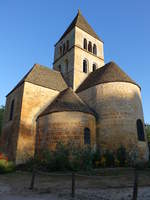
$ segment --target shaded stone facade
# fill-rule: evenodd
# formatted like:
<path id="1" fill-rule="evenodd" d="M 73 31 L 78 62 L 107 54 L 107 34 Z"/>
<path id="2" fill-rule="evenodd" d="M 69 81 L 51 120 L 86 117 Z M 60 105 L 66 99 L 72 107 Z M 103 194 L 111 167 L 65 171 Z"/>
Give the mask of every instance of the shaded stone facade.
<path id="1" fill-rule="evenodd" d="M 145 132 L 145 141 L 139 141 L 137 131 L 137 119 L 141 119 L 144 125 L 143 111 L 142 109 L 140 89 L 138 86 L 131 83 L 119 82 L 114 82 L 112 83 L 106 83 L 95 86 L 83 91 L 78 94 L 83 101 L 84 101 L 98 113 L 99 118 L 97 122 L 98 145 L 103 149 L 117 150 L 118 146 L 123 145 L 130 153 L 133 149 L 137 148 L 139 154 L 142 159 L 148 159 L 148 154 L 147 137 Z"/>
<path id="2" fill-rule="evenodd" d="M 18 163 L 23 159 L 30 156 L 33 156 L 35 147 L 36 127 L 36 119 L 40 112 L 46 107 L 48 103 L 52 102 L 59 92 L 54 90 L 35 85 L 31 83 L 26 82 L 24 88 L 24 92 L 22 101 L 22 105 L 20 121 L 20 125 L 18 141 L 17 148 L 17 153 L 16 158 Z"/>
<path id="3" fill-rule="evenodd" d="M 22 100 L 24 88 L 24 84 L 7 96 L 5 108 L 5 115 L 3 125 L 2 134 L 0 140 L 0 146 L 1 150 L 7 154 L 9 160 L 16 160 L 17 145 L 18 141 L 20 125 L 21 112 L 22 106 Z M 14 119 L 10 120 L 10 114 L 12 101 L 14 101 L 14 113 L 13 118 Z"/>
<path id="4" fill-rule="evenodd" d="M 95 117 L 90 114 L 79 112 L 63 111 L 65 112 L 57 112 L 42 116 L 37 119 L 37 149 L 39 150 L 47 148 L 48 149 L 55 150 L 56 146 L 58 142 L 59 141 L 66 144 L 72 141 L 76 144 L 83 146 L 84 144 L 84 129 L 89 127 L 91 138 L 90 137 L 91 142 L 91 146 L 96 147 L 96 126 Z"/>

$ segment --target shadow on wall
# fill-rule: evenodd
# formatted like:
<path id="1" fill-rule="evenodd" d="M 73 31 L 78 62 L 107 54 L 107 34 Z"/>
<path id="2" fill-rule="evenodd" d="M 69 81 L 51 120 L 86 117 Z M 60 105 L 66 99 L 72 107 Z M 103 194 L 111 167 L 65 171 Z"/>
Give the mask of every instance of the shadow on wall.
<path id="1" fill-rule="evenodd" d="M 118 148 L 118 145 L 123 145 L 130 149 L 134 148 L 132 146 L 138 145 L 139 149 L 142 154 L 147 151 L 147 146 L 146 142 L 142 142 L 138 141 L 137 126 L 137 120 L 141 118 L 144 127 L 144 122 L 142 106 L 140 92 L 133 85 L 129 85 L 125 83 L 120 84 L 116 83 L 112 85 L 108 83 L 95 86 L 80 93 L 79 96 L 88 104 L 100 115 L 97 121 L 97 145 L 101 148 L 107 148 L 111 149 Z M 96 98 L 97 102 L 94 102 Z M 115 85 L 116 84 L 116 88 Z"/>

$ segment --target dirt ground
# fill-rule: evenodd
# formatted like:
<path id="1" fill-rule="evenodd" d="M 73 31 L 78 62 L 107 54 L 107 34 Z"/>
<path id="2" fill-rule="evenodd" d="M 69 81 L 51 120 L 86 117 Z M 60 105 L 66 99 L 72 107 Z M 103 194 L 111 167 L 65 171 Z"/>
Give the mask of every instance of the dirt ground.
<path id="1" fill-rule="evenodd" d="M 29 190 L 31 179 L 31 173 L 23 172 L 18 172 L 8 174 L 0 175 L 0 200 L 58 200 L 62 199 L 63 200 L 68 200 L 72 199 L 70 193 L 71 195 L 71 176 L 66 174 L 65 175 L 51 174 L 52 175 L 45 174 L 41 174 L 36 176 L 35 182 L 35 186 L 33 190 Z M 103 170 L 96 173 L 98 174 L 91 177 L 85 176 L 86 175 L 80 176 L 76 176 L 76 191 L 75 200 L 86 200 L 84 199 L 91 200 L 132 200 L 133 184 L 134 179 L 133 175 L 133 171 L 129 170 L 113 170 L 111 171 Z M 139 173 L 139 181 L 138 196 L 138 200 L 150 200 L 150 171 L 143 171 Z"/>

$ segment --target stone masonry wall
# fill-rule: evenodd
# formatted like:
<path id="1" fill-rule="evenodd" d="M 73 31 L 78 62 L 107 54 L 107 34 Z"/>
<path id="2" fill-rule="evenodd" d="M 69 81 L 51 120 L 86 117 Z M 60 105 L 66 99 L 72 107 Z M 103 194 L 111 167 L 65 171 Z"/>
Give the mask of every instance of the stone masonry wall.
<path id="1" fill-rule="evenodd" d="M 14 161 L 15 161 L 16 156 L 17 144 L 19 131 L 20 117 L 21 113 L 22 99 L 24 87 L 24 84 L 22 84 L 22 85 L 8 95 L 6 98 L 5 113 L 3 126 L 1 138 L 1 142 L 0 147 L 2 151 L 8 155 L 8 159 Z M 14 99 L 14 107 L 13 116 L 12 120 L 10 120 L 10 116 L 11 104 Z"/>
<path id="2" fill-rule="evenodd" d="M 109 149 L 115 150 L 121 145 L 125 146 L 129 152 L 130 151 L 137 147 L 139 151 L 139 155 L 141 159 L 148 160 L 148 154 L 147 137 L 145 136 L 146 142 L 138 141 L 136 123 L 137 119 L 141 119 L 144 126 L 144 122 L 143 113 L 141 99 L 140 89 L 135 85 L 130 83 L 118 82 L 113 83 L 106 83 L 97 85 L 79 93 L 80 98 L 82 99 L 98 113 L 99 117 L 97 124 L 98 144 L 102 149 Z"/>
<path id="3" fill-rule="evenodd" d="M 83 145 L 84 143 L 84 128 L 86 127 L 90 129 L 91 133 L 91 146 L 94 147 L 96 143 L 95 126 L 95 118 L 93 115 L 79 112 L 69 112 L 63 111 L 65 112 L 58 112 L 50 114 L 40 117 L 37 121 L 37 148 L 38 150 L 46 148 L 49 148 L 50 150 L 54 150 L 58 142 L 68 143 L 69 142 L 73 142 L 77 144 Z"/>
<path id="4" fill-rule="evenodd" d="M 61 65 L 61 72 L 65 80 L 68 85 L 68 86 L 73 87 L 73 79 L 74 61 L 74 50 L 73 45 L 74 47 L 74 43 L 75 35 L 74 37 L 75 31 L 75 29 L 72 29 L 66 36 L 66 37 L 61 40 L 61 41 L 57 43 L 55 47 L 54 60 L 54 70 L 60 71 L 59 70 L 59 65 Z M 69 48 L 62 56 L 60 53 L 60 45 L 62 48 L 62 52 L 63 50 L 63 45 L 64 43 L 66 48 L 67 40 L 69 41 Z M 68 61 L 68 67 L 67 65 L 66 61 L 67 63 Z"/>
<path id="5" fill-rule="evenodd" d="M 88 34 L 88 33 L 77 27 L 75 27 L 75 45 L 81 47 L 79 48 L 83 48 L 83 44 L 84 38 L 87 39 L 87 45 L 90 40 L 92 42 L 92 46 L 94 44 L 96 44 L 97 48 L 97 56 L 98 58 L 96 58 L 95 56 L 95 62 L 97 61 L 98 63 L 98 59 L 99 57 L 102 60 L 104 60 L 104 54 L 103 43 L 104 42 L 100 41 L 92 36 Z"/>
<path id="6" fill-rule="evenodd" d="M 60 53 L 60 46 L 62 46 L 62 49 L 63 47 L 64 42 L 66 46 L 67 40 L 69 40 L 69 48 L 70 48 L 74 45 L 75 35 L 75 29 L 74 28 L 65 36 L 66 37 L 62 39 L 62 40 L 57 43 L 56 43 L 55 47 L 54 58 L 54 62 L 61 56 Z"/>
<path id="7" fill-rule="evenodd" d="M 103 42 L 102 42 L 95 38 L 90 35 L 84 31 L 77 27 L 75 27 L 75 43 L 74 68 L 74 88 L 72 89 L 76 90 L 79 86 L 85 79 L 93 70 L 92 68 L 94 63 L 95 65 L 96 63 L 97 68 L 102 67 L 104 64 L 104 59 L 103 46 Z M 97 56 L 87 50 L 86 51 L 83 47 L 83 43 L 85 37 L 87 40 L 87 42 L 91 41 L 93 46 L 93 44 L 96 44 L 97 48 Z M 86 73 L 83 72 L 83 61 L 85 58 L 88 62 L 88 72 Z"/>
<path id="8" fill-rule="evenodd" d="M 104 42 L 102 42 L 95 38 L 90 35 L 86 32 L 77 27 L 76 27 L 71 31 L 60 41 L 56 44 L 55 49 L 54 64 L 54 68 L 55 70 L 59 70 L 59 65 L 61 65 L 61 74 L 62 72 L 64 78 L 68 85 L 68 86 L 72 87 L 74 91 L 78 88 L 78 87 L 84 80 L 92 71 L 93 70 L 92 68 L 93 64 L 97 64 L 97 68 L 104 66 L 104 62 L 103 43 Z M 97 46 L 97 56 L 83 48 L 83 42 L 85 37 L 89 43 L 89 41 L 90 41 Z M 61 57 L 60 52 L 60 46 L 63 47 L 63 45 L 68 39 L 69 41 L 69 48 Z M 88 72 L 86 73 L 83 72 L 83 61 L 84 59 L 88 60 Z M 66 63 L 66 59 L 68 62 L 68 68 L 66 64 Z"/>
<path id="9" fill-rule="evenodd" d="M 64 79 L 68 85 L 68 86 L 73 87 L 73 75 L 74 67 L 73 69 L 74 63 L 74 48 L 71 49 L 63 56 L 55 63 L 54 64 L 54 70 L 60 71 L 59 70 L 59 65 L 61 65 L 61 72 L 64 78 Z M 66 64 L 66 63 L 66 59 L 68 62 L 68 70 Z"/>
<path id="10" fill-rule="evenodd" d="M 33 156 L 34 152 L 35 143 L 36 119 L 40 112 L 42 112 L 50 102 L 52 102 L 59 92 L 46 88 L 27 82 L 25 82 L 24 89 L 22 104 L 21 116 L 20 121 L 20 125 L 18 142 L 17 149 L 16 162 L 18 163 L 23 162 L 24 159 L 29 156 Z"/>

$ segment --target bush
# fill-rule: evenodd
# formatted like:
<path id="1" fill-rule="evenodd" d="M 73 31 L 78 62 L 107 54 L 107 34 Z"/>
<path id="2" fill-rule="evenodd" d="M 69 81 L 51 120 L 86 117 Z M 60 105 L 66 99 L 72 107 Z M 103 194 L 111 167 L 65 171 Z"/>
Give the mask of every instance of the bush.
<path id="1" fill-rule="evenodd" d="M 121 146 L 120 146 L 117 151 L 116 153 L 116 157 L 120 164 L 118 165 L 121 167 L 122 167 L 126 166 L 127 162 L 127 153 L 125 147 Z"/>
<path id="2" fill-rule="evenodd" d="M 87 170 L 85 171 L 90 170 L 93 168 L 93 153 L 90 147 L 89 146 L 85 146 L 87 147 L 81 149 L 81 159 L 82 163 L 81 168 L 83 170 Z"/>
<path id="3" fill-rule="evenodd" d="M 38 157 L 38 159 L 36 159 L 36 166 L 41 169 L 39 170 L 48 171 L 60 171 L 71 170 L 75 171 L 84 170 L 89 170 L 93 168 L 94 159 L 95 160 L 97 155 L 96 154 L 94 150 L 93 152 L 89 146 L 81 147 L 80 145 L 76 145 L 72 143 L 65 144 L 59 143 L 56 146 L 56 147 L 55 151 L 43 150 Z M 31 167 L 33 164 L 31 158 L 31 161 L 28 161 L 27 164 L 27 168 Z"/>
<path id="4" fill-rule="evenodd" d="M 63 170 L 63 171 L 69 168 L 69 158 L 68 160 L 69 154 L 69 150 L 66 145 L 62 144 L 63 143 L 58 143 L 56 147 L 56 151 L 54 151 L 53 156 L 53 160 L 55 169 L 58 170 Z"/>
<path id="5" fill-rule="evenodd" d="M 101 152 L 98 148 L 97 150 L 93 152 L 92 160 L 92 164 L 94 168 L 100 167 L 101 156 Z"/>
<path id="6" fill-rule="evenodd" d="M 123 167 L 127 165 L 127 156 L 126 149 L 122 146 L 115 152 L 107 150 L 102 154 L 100 150 L 92 150 L 90 146 L 87 145 L 82 147 L 79 145 L 72 143 L 65 144 L 59 143 L 56 146 L 56 147 L 55 151 L 46 150 L 40 150 L 40 156 L 38 153 L 38 158 L 37 156 L 36 160 L 31 159 L 30 158 L 26 164 L 26 168 L 27 170 L 31 170 L 33 169 L 33 165 L 36 164 L 36 168 L 37 168 L 43 171 L 64 171 L 69 170 L 76 171 L 80 171 L 84 170 L 85 171 L 93 169 L 99 167 L 118 167 L 122 166 Z"/>
<path id="7" fill-rule="evenodd" d="M 8 160 L 6 156 L 1 153 L 0 154 L 0 174 L 5 173 L 13 172 L 15 170 L 15 166 L 14 166 L 13 162 L 9 161 Z"/>
<path id="8" fill-rule="evenodd" d="M 105 154 L 104 152 L 104 156 L 106 160 L 105 164 L 106 166 L 107 167 L 114 167 L 115 165 L 115 160 L 114 153 L 108 150 L 106 150 Z"/>
<path id="9" fill-rule="evenodd" d="M 75 171 L 79 171 L 82 167 L 82 161 L 83 163 L 82 158 L 82 151 L 80 146 L 79 145 L 75 145 L 70 143 L 68 149 L 69 147 L 69 155 L 68 159 L 69 159 L 70 170 Z"/>

